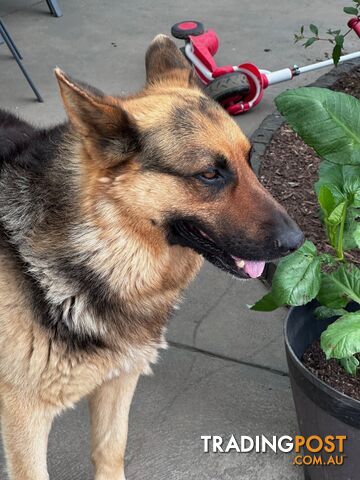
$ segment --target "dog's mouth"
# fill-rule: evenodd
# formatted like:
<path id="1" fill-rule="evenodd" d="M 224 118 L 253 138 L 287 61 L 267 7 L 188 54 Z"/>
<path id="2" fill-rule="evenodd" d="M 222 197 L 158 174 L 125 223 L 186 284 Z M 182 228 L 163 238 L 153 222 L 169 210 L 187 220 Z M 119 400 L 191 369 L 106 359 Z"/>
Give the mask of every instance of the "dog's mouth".
<path id="1" fill-rule="evenodd" d="M 257 278 L 261 276 L 265 267 L 265 261 L 249 260 L 240 258 L 229 253 L 218 245 L 213 239 L 204 229 L 197 226 L 194 222 L 185 220 L 177 220 L 171 223 L 170 229 L 171 233 L 170 238 L 170 242 L 189 247 L 199 253 L 210 262 L 219 268 L 240 278 Z"/>

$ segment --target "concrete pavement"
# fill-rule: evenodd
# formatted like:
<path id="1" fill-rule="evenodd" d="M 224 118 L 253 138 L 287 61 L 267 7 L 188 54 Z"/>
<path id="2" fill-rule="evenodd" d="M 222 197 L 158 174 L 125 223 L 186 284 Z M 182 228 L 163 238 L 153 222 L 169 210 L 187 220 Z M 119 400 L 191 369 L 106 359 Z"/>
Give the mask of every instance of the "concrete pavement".
<path id="1" fill-rule="evenodd" d="M 246 305 L 252 303 L 266 291 L 260 281 L 240 282 L 207 264 L 197 279 L 187 291 L 180 310 L 169 324 L 168 338 L 173 346 L 162 357 L 153 378 L 142 378 L 136 394 L 131 416 L 127 464 L 128 480 L 185 479 L 299 480 L 303 476 L 301 470 L 291 465 L 291 454 L 203 454 L 200 436 L 208 434 L 229 435 L 287 435 L 296 432 L 296 420 L 286 371 L 282 333 L 283 309 L 266 316 L 249 312 Z M 292 44 L 292 35 L 300 25 L 312 22 L 322 27 L 334 27 L 346 22 L 339 3 L 335 0 L 324 3 L 320 0 L 305 0 L 298 2 L 275 0 L 268 4 L 260 0 L 221 0 L 217 2 L 158 0 L 150 2 L 143 0 L 120 2 L 113 0 L 59 0 L 64 16 L 58 20 L 50 16 L 45 1 L 23 0 L 1 0 L 0 15 L 6 23 L 23 55 L 29 71 L 45 99 L 44 105 L 37 103 L 18 68 L 4 45 L 0 46 L 0 104 L 39 124 L 48 125 L 62 120 L 64 115 L 52 69 L 57 65 L 76 78 L 82 79 L 110 93 L 128 93 L 142 86 L 144 79 L 144 53 L 152 38 L 159 32 L 168 33 L 172 24 L 183 19 L 191 18 L 200 20 L 217 31 L 220 38 L 219 64 L 236 63 L 251 60 L 263 68 L 278 69 L 295 63 L 302 65 L 321 57 L 324 45 L 306 50 Z M 50 439 L 49 467 L 51 480 L 84 480 L 90 478 L 88 417 L 85 404 L 81 403 L 74 411 L 68 412 L 57 420 Z M 271 88 L 258 108 L 236 120 L 247 134 L 251 134 L 274 108 L 273 99 L 282 89 L 311 83 L 320 73 L 303 76 L 296 81 Z M 349 49 L 355 46 L 355 39 L 349 43 Z"/>

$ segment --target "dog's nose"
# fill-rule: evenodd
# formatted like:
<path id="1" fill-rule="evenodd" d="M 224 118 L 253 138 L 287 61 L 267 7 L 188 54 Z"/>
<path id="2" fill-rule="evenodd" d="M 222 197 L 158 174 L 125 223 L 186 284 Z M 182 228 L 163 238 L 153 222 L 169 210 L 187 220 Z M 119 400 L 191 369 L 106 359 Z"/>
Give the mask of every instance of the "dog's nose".
<path id="1" fill-rule="evenodd" d="M 277 237 L 275 243 L 280 255 L 283 256 L 287 255 L 293 252 L 300 247 L 303 243 L 305 238 L 303 233 L 296 223 L 290 219 L 287 220 L 280 230 L 278 230 Z"/>

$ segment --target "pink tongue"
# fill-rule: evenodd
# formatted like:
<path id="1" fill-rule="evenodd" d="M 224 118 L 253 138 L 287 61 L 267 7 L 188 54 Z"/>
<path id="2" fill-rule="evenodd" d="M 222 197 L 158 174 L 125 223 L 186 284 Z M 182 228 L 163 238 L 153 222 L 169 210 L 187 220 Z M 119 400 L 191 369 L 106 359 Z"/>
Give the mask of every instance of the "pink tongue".
<path id="1" fill-rule="evenodd" d="M 265 262 L 263 261 L 251 261 L 245 260 L 244 271 L 252 278 L 257 278 L 261 275 L 263 271 L 265 266 Z"/>

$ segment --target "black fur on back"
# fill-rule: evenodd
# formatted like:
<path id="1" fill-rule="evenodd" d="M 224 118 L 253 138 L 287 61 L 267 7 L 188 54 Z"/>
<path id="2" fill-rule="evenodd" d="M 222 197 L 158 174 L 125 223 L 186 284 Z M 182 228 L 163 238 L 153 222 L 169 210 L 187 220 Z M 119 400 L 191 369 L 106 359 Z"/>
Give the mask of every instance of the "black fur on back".
<path id="1" fill-rule="evenodd" d="M 54 147 L 68 127 L 64 124 L 48 129 L 38 129 L 9 112 L 0 109 L 0 165 L 6 162 L 18 163 L 18 165 L 31 170 L 37 171 L 43 167 L 43 163 L 53 155 Z"/>
<path id="2" fill-rule="evenodd" d="M 49 331 L 53 340 L 65 343 L 68 349 L 92 350 L 104 346 L 102 341 L 90 334 L 72 331 L 72 307 L 64 318 L 62 303 L 55 305 L 47 300 L 46 290 L 41 283 L 41 277 L 32 263 L 49 264 L 49 269 L 71 283 L 73 279 L 64 270 L 68 262 L 66 253 L 70 256 L 70 252 L 59 252 L 59 259 L 54 252 L 49 252 L 49 258 L 32 258 L 31 250 L 26 243 L 34 230 L 48 230 L 60 236 L 65 235 L 64 224 L 64 216 L 68 218 L 70 224 L 72 220 L 70 213 L 75 196 L 70 173 L 71 168 L 66 164 L 66 149 L 62 159 L 65 164 L 60 164 L 61 156 L 58 151 L 64 148 L 64 135 L 69 131 L 66 124 L 47 129 L 37 129 L 13 114 L 0 109 L 0 247 L 2 251 L 11 256 L 23 277 L 26 288 L 26 295 L 32 306 L 35 319 Z M 82 270 L 80 261 L 75 260 L 74 271 Z M 86 287 L 86 275 L 83 280 Z M 90 295 L 95 296 L 93 290 Z"/>
<path id="3" fill-rule="evenodd" d="M 0 164 L 11 156 L 15 156 L 28 147 L 35 132 L 35 129 L 29 124 L 21 120 L 16 116 L 9 112 L 0 109 Z"/>

